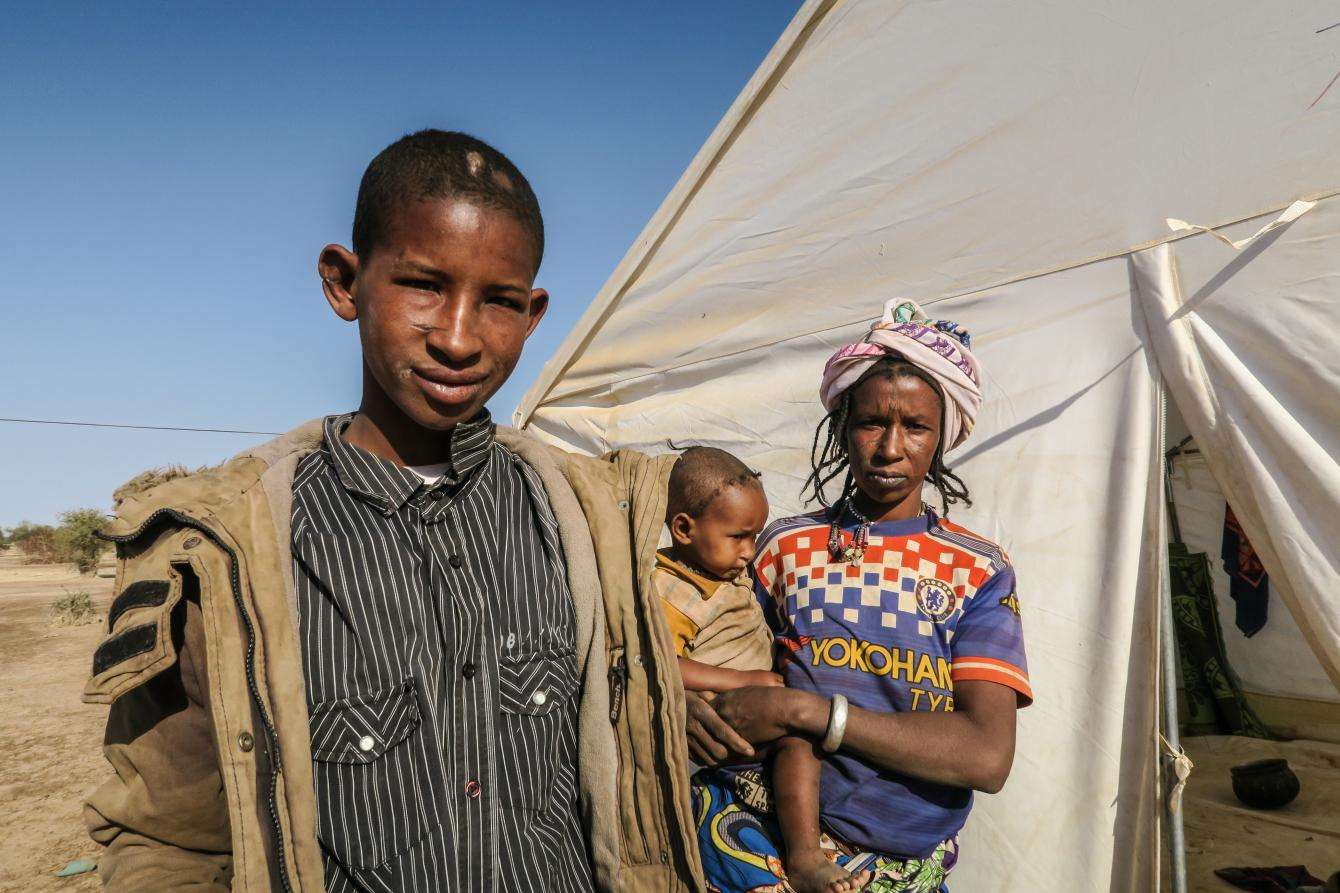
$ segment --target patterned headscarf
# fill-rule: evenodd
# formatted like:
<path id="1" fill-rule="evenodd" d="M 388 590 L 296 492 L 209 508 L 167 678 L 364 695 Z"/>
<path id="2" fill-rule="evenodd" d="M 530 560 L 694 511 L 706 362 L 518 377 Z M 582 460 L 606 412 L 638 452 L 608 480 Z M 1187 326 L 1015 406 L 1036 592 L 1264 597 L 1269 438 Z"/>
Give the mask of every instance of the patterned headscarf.
<path id="1" fill-rule="evenodd" d="M 966 440 L 972 429 L 981 404 L 980 367 L 970 350 L 970 335 L 954 322 L 930 320 L 917 304 L 912 301 L 893 299 L 885 304 L 883 316 L 862 340 L 839 349 L 826 363 L 819 394 L 825 409 L 832 411 L 844 391 L 856 383 L 872 365 L 887 356 L 899 356 L 926 372 L 939 383 L 945 396 L 944 429 L 942 433 L 943 453 L 955 448 Z"/>

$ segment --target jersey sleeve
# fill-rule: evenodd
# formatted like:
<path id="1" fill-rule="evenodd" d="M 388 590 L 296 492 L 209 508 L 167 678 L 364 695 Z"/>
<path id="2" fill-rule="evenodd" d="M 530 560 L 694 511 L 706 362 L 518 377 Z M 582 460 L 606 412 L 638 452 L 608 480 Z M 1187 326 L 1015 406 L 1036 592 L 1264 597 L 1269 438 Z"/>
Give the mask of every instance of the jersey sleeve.
<path id="1" fill-rule="evenodd" d="M 956 683 L 962 681 L 988 681 L 1004 685 L 1016 691 L 1020 708 L 1033 702 L 1033 694 L 1028 674 L 1015 574 L 1011 567 L 1005 567 L 984 583 L 967 603 L 950 644 L 952 656 L 951 678 Z"/>

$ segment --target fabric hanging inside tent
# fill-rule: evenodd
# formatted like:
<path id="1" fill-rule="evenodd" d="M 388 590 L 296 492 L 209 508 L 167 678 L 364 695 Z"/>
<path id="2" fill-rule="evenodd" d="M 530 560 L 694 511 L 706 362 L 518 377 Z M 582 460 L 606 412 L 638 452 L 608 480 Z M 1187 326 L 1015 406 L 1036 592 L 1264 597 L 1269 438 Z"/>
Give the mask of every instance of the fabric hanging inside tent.
<path id="1" fill-rule="evenodd" d="M 1237 734 L 1268 739 L 1272 735 L 1247 702 L 1227 660 L 1209 573 L 1208 559 L 1204 553 L 1190 553 L 1182 542 L 1173 542 L 1168 546 L 1173 605 L 1186 715 L 1182 731 L 1184 735 Z"/>
<path id="2" fill-rule="evenodd" d="M 1244 635 L 1251 637 L 1261 630 L 1268 620 L 1269 576 L 1232 510 L 1231 505 L 1225 508 L 1224 532 L 1221 549 L 1221 559 L 1230 578 L 1231 597 L 1235 603 L 1235 624 Z"/>
<path id="3" fill-rule="evenodd" d="M 1245 637 L 1232 621 L 1236 607 L 1230 596 L 1230 581 L 1222 563 L 1211 558 L 1207 563 L 1228 661 L 1250 706 L 1269 729 L 1286 739 L 1301 738 L 1340 743 L 1340 696 L 1304 640 L 1290 611 L 1278 598 L 1269 623 L 1252 638 Z M 1173 461 L 1170 478 L 1181 535 L 1189 551 L 1214 556 L 1221 547 L 1226 500 L 1205 459 L 1193 440 Z M 1170 408 L 1169 443 L 1191 436 L 1174 404 Z"/>
<path id="4" fill-rule="evenodd" d="M 1192 437 L 1188 437 L 1166 453 L 1165 496 L 1169 522 L 1168 564 L 1172 615 L 1174 621 L 1181 682 L 1182 735 L 1238 734 L 1264 738 L 1273 736 L 1248 704 L 1228 659 L 1212 585 L 1208 556 L 1203 552 L 1192 552 L 1184 542 L 1174 494 L 1173 471 L 1175 461 Z"/>

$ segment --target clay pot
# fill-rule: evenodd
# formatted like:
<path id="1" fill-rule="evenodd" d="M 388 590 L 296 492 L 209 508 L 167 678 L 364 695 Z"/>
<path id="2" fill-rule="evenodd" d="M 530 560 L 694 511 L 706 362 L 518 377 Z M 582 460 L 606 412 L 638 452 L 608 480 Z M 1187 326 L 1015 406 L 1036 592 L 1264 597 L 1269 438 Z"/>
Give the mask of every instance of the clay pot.
<path id="1" fill-rule="evenodd" d="M 1293 801 L 1300 791 L 1300 781 L 1284 759 L 1265 759 L 1236 766 L 1231 768 L 1233 790 L 1238 799 L 1248 806 L 1257 809 L 1277 809 Z"/>

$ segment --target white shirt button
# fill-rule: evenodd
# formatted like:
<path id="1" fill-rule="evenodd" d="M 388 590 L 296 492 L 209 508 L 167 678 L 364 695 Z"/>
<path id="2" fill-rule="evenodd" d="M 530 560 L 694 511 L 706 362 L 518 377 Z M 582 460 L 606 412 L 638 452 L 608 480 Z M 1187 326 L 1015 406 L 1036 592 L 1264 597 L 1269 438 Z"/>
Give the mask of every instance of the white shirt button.
<path id="1" fill-rule="evenodd" d="M 545 690 L 539 689 L 534 692 L 531 699 L 533 704 L 536 706 L 543 706 L 547 701 L 547 694 Z"/>
<path id="2" fill-rule="evenodd" d="M 358 745 L 361 750 L 366 752 L 372 750 L 375 745 L 375 741 L 371 735 L 364 735 L 359 740 Z"/>

